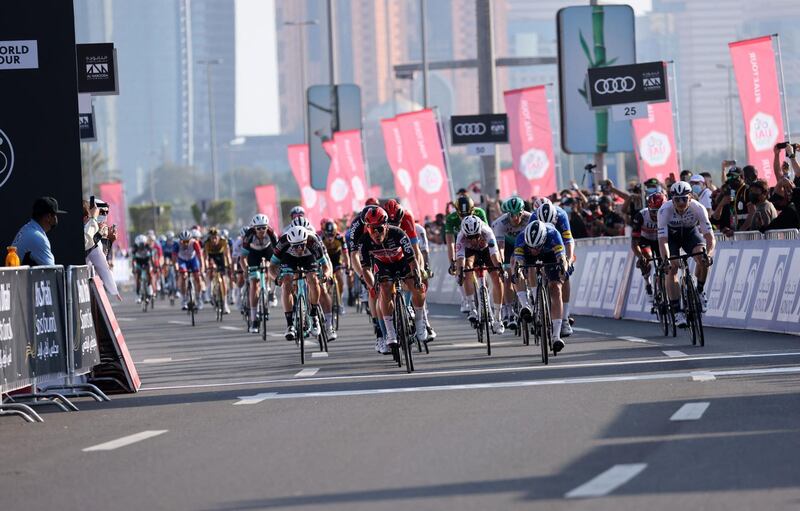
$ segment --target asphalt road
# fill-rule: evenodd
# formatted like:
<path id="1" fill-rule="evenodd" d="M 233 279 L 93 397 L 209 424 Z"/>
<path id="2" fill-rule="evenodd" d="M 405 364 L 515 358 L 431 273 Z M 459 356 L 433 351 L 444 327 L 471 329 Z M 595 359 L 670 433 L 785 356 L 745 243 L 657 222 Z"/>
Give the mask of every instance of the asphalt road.
<path id="1" fill-rule="evenodd" d="M 113 396 L 110 404 L 76 399 L 81 411 L 66 413 L 42 407 L 43 424 L 28 424 L 15 417 L 0 417 L 0 497 L 3 509 L 118 510 L 211 510 L 300 509 L 327 510 L 663 510 L 800 509 L 800 337 L 707 328 L 707 346 L 693 348 L 687 336 L 660 337 L 656 325 L 580 317 L 564 351 L 544 368 L 537 347 L 525 347 L 509 333 L 495 340 L 490 358 L 454 306 L 432 306 L 431 315 L 439 336 L 428 355 L 416 356 L 416 372 L 410 376 L 375 351 L 367 318 L 350 311 L 327 357 L 309 356 L 302 367 L 296 345 L 282 340 L 283 318 L 275 309 L 267 342 L 245 332 L 239 316 L 228 316 L 220 326 L 209 309 L 201 313 L 194 328 L 185 314 L 162 304 L 153 312 L 141 313 L 130 298 L 115 308 L 144 385 L 138 394 Z"/>

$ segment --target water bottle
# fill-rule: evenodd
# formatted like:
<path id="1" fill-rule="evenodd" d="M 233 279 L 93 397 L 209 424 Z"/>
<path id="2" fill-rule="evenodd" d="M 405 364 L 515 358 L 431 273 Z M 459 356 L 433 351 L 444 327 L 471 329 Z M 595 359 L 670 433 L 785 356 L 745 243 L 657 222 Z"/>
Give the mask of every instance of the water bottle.
<path id="1" fill-rule="evenodd" d="M 16 247 L 10 245 L 7 249 L 7 255 L 5 259 L 5 267 L 15 267 L 20 266 L 20 260 L 18 256 Z"/>

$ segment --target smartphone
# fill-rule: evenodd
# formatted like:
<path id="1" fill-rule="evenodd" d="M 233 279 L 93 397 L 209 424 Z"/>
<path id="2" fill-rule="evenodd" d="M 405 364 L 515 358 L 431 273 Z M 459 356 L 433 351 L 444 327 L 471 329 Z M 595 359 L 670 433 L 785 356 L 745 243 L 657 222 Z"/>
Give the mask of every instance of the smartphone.
<path id="1" fill-rule="evenodd" d="M 90 209 L 94 209 L 96 207 L 95 202 L 95 196 L 93 195 L 91 196 L 90 197 L 90 202 L 89 200 Z"/>
<path id="2" fill-rule="evenodd" d="M 791 143 L 787 142 L 783 142 L 776 144 L 775 148 L 776 147 L 778 149 L 785 149 Z"/>

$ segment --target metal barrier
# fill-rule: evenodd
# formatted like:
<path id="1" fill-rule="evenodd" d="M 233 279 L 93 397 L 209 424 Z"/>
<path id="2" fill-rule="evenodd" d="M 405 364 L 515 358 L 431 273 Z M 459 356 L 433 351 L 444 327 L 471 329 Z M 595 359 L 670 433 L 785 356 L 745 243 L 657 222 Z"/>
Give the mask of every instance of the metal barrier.
<path id="1" fill-rule="evenodd" d="M 784 229 L 780 230 L 776 230 L 768 231 L 763 234 L 764 239 L 771 240 L 796 240 L 800 239 L 800 230 L 796 229 Z"/>
<path id="2" fill-rule="evenodd" d="M 601 237 L 580 238 L 575 240 L 576 244 L 586 246 L 611 245 L 617 244 L 621 242 L 630 242 L 630 236 L 605 236 Z"/>
<path id="3" fill-rule="evenodd" d="M 764 239 L 762 233 L 759 231 L 738 231 L 733 234 L 733 241 L 756 240 L 760 240 Z"/>

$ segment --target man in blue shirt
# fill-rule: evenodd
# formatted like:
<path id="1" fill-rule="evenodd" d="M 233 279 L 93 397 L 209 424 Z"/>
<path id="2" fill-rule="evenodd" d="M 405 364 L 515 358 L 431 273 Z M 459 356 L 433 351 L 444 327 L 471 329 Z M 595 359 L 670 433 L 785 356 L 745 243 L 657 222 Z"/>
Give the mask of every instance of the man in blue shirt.
<path id="1" fill-rule="evenodd" d="M 17 252 L 21 259 L 21 264 L 32 266 L 54 265 L 55 261 L 47 234 L 58 225 L 58 215 L 68 213 L 59 209 L 57 200 L 51 197 L 40 197 L 34 202 L 32 210 L 32 219 L 19 230 L 12 244 L 17 248 Z"/>

